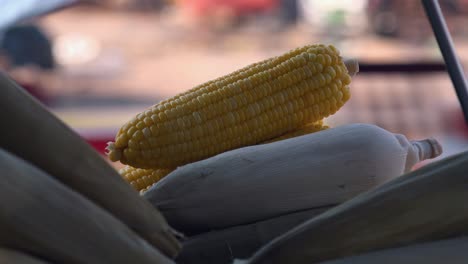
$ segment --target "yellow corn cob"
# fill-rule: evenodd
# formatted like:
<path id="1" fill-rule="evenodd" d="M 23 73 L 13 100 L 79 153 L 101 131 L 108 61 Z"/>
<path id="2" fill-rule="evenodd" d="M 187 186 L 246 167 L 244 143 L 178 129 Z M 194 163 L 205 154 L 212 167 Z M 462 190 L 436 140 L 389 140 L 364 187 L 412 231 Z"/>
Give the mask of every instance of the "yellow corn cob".
<path id="1" fill-rule="evenodd" d="M 148 188 L 168 174 L 174 170 L 172 169 L 143 169 L 135 168 L 130 166 L 126 166 L 119 171 L 121 176 L 137 190 L 141 191 Z"/>
<path id="2" fill-rule="evenodd" d="M 139 114 L 122 127 L 117 134 L 115 143 L 110 143 L 108 147 L 109 158 L 113 161 L 119 161 L 140 168 L 172 168 L 209 157 L 228 150 L 259 143 L 297 129 L 305 124 L 318 121 L 336 112 L 350 97 L 348 85 L 351 80 L 346 67 L 338 51 L 333 46 L 309 45 L 289 52 L 281 56 L 272 58 L 246 67 L 231 74 L 203 84 L 174 97 L 161 102 Z"/>
<path id="3" fill-rule="evenodd" d="M 306 125 L 298 129 L 291 132 L 289 132 L 280 136 L 266 141 L 261 143 L 270 143 L 295 137 L 296 137 L 312 133 L 324 130 L 329 128 L 329 126 L 325 125 L 320 121 L 321 122 L 311 123 Z"/>

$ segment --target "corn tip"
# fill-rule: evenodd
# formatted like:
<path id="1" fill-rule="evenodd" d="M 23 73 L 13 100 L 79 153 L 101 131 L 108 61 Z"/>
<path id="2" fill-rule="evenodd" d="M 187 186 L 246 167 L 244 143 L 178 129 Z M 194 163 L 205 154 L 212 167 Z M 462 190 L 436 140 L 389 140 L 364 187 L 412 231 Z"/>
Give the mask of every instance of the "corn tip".
<path id="1" fill-rule="evenodd" d="M 430 158 L 434 158 L 440 156 L 443 152 L 443 148 L 439 141 L 438 141 L 434 138 L 430 137 L 432 138 L 428 138 L 427 140 L 431 147 L 432 151 L 432 156 L 431 154 Z"/>
<path id="2" fill-rule="evenodd" d="M 359 71 L 359 65 L 358 60 L 353 58 L 354 59 L 344 59 L 344 63 L 348 71 L 348 74 L 352 77 L 354 77 Z"/>
<path id="3" fill-rule="evenodd" d="M 106 153 L 105 153 L 109 158 L 111 161 L 115 162 L 121 160 L 122 156 L 122 149 L 116 148 L 114 142 L 108 142 L 106 148 Z"/>

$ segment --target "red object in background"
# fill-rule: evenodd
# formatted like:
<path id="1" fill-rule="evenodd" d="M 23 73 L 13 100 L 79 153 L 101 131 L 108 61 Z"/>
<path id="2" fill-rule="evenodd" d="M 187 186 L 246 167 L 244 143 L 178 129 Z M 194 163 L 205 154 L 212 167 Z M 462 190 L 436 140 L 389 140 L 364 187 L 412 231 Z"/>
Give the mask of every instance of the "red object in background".
<path id="1" fill-rule="evenodd" d="M 87 128 L 81 128 L 74 131 L 76 132 L 90 145 L 98 152 L 101 154 L 105 154 L 108 142 L 114 141 L 115 139 L 115 135 L 117 131 L 113 129 L 103 129 L 99 128 L 95 129 Z"/>
<path id="2" fill-rule="evenodd" d="M 187 9 L 196 16 L 204 16 L 214 14 L 219 10 L 230 10 L 234 15 L 238 16 L 250 13 L 257 12 L 265 12 L 270 11 L 276 8 L 279 4 L 279 0 L 184 0 L 179 3 Z"/>
<path id="3" fill-rule="evenodd" d="M 114 140 L 113 138 L 86 138 L 86 141 L 97 151 L 101 154 L 105 155 L 107 143 Z"/>

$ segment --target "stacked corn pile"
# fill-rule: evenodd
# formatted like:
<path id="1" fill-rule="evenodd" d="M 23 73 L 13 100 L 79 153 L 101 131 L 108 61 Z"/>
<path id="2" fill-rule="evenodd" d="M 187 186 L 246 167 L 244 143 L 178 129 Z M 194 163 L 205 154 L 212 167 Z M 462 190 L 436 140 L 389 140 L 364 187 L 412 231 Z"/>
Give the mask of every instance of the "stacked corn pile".
<path id="1" fill-rule="evenodd" d="M 177 263 L 231 263 L 234 258 L 247 258 L 236 262 L 248 264 L 275 263 L 326 263 L 330 264 L 371 263 L 466 263 L 468 239 L 467 171 L 468 153 L 462 153 L 429 165 L 400 177 L 420 160 L 438 155 L 441 150 L 436 140 L 408 141 L 404 135 L 396 135 L 373 125 L 358 124 L 321 130 L 321 117 L 337 110 L 318 99 L 327 85 L 314 89 L 314 103 L 306 103 L 307 93 L 302 94 L 304 107 L 295 108 L 295 103 L 285 104 L 297 110 L 270 118 L 271 123 L 284 121 L 284 125 L 266 125 L 257 130 L 257 111 L 244 128 L 250 136 L 244 138 L 242 133 L 232 137 L 223 126 L 194 138 L 202 142 L 216 139 L 220 131 L 230 139 L 229 143 L 223 143 L 184 155 L 174 152 L 173 143 L 182 140 L 182 148 L 197 148 L 182 139 L 166 131 L 176 125 L 185 126 L 183 121 L 170 122 L 171 111 L 157 116 L 167 121 L 151 125 L 148 130 L 166 140 L 158 152 L 145 146 L 145 141 L 152 141 L 142 124 L 151 123 L 144 114 L 136 117 L 136 128 L 126 126 L 132 133 L 120 134 L 110 154 L 128 163 L 147 164 L 144 169 L 157 174 L 150 164 L 183 164 L 146 191 L 143 199 L 84 141 L 4 75 L 0 73 L 0 85 L 4 96 L 0 98 L 0 121 L 9 122 L 9 129 L 0 130 L 0 170 L 2 174 L 0 188 L 0 263 L 175 263 L 171 258 L 176 258 Z M 195 110 L 196 114 L 187 122 L 195 122 L 194 131 L 215 119 L 204 119 L 212 111 Z M 200 233 L 183 242 L 182 252 L 179 243 L 180 235 L 171 226 L 187 232 Z M 161 131 L 152 132 L 153 125 L 162 124 Z M 154 162 L 149 154 L 154 155 L 164 155 Z M 267 85 L 275 88 L 278 77 Z M 247 105 L 255 99 L 239 99 Z M 168 153 L 181 155 L 170 160 Z M 282 88 L 292 87 L 291 97 L 296 86 L 290 84 Z M 267 105 L 260 104 L 264 111 L 269 112 Z M 291 102 L 284 98 L 275 103 Z M 345 85 L 337 90 L 349 91 Z M 219 109 L 220 116 L 229 115 Z M 238 116 L 249 115 L 246 110 Z M 282 133 L 268 133 L 277 130 Z"/>
<path id="2" fill-rule="evenodd" d="M 330 128 L 322 123 L 325 118 L 334 114 L 349 100 L 351 79 L 359 69 L 356 60 L 344 60 L 333 46 L 309 45 L 246 67 L 226 76 L 210 81 L 169 99 L 163 101 L 140 113 L 123 126 L 108 147 L 109 159 L 128 165 L 120 171 L 122 176 L 160 211 L 173 227 L 190 235 L 203 235 L 209 231 L 256 223 L 251 226 L 229 231 L 206 238 L 192 240 L 179 257 L 180 261 L 189 263 L 201 255 L 213 257 L 213 262 L 222 263 L 226 256 L 233 256 L 231 251 L 217 256 L 215 252 L 224 252 L 218 247 L 228 240 L 237 245 L 235 257 L 247 257 L 264 243 L 325 208 L 339 204 L 361 193 L 409 171 L 416 162 L 440 155 L 442 147 L 433 139 L 412 142 L 402 135 L 396 135 L 373 125 L 359 124 Z M 262 228 L 267 230 L 261 236 L 267 239 L 248 247 L 259 235 L 251 232 Z M 307 213 L 277 219 L 278 217 L 303 210 Z"/>

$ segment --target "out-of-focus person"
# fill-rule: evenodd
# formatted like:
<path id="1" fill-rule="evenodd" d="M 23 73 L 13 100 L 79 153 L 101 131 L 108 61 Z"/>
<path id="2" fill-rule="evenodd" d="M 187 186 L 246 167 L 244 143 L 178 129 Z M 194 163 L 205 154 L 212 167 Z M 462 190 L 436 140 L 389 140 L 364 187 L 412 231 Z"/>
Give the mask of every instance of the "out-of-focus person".
<path id="1" fill-rule="evenodd" d="M 51 97 L 48 95 L 43 86 L 44 85 L 42 76 L 54 70 L 56 65 L 53 55 L 51 42 L 48 37 L 38 26 L 30 24 L 23 24 L 13 26 L 7 29 L 1 34 L 0 41 L 0 69 L 5 71 L 26 90 L 33 96 L 46 105 L 51 102 Z"/>

